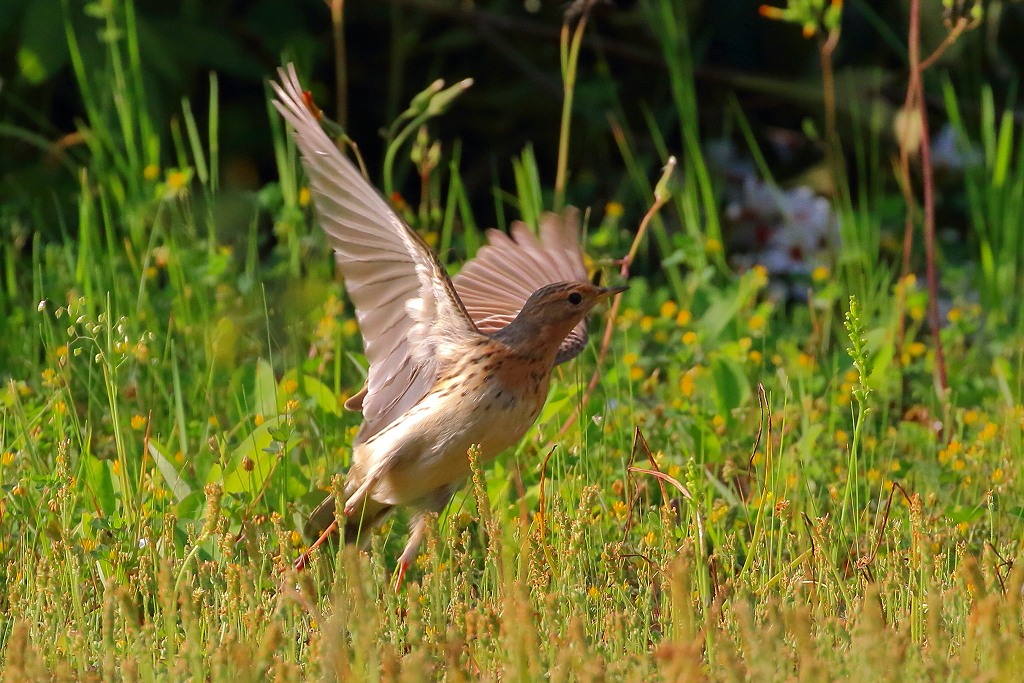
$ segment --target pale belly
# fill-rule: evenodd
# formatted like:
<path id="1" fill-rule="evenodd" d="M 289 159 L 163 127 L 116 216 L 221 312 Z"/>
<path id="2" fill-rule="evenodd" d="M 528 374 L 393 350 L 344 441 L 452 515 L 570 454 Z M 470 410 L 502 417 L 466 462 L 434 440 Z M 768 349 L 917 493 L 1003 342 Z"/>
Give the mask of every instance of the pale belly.
<path id="1" fill-rule="evenodd" d="M 365 459 L 367 475 L 378 480 L 368 493 L 370 498 L 389 505 L 402 505 L 412 503 L 444 486 L 465 480 L 471 473 L 467 451 L 473 446 L 479 447 L 480 453 L 478 464 L 482 466 L 519 441 L 535 421 L 543 406 L 548 390 L 548 379 L 545 374 L 542 381 L 532 382 L 528 390 L 511 392 L 506 384 L 493 380 L 486 384 L 471 381 L 452 390 L 432 392 L 388 427 L 358 447 L 357 459 Z"/>

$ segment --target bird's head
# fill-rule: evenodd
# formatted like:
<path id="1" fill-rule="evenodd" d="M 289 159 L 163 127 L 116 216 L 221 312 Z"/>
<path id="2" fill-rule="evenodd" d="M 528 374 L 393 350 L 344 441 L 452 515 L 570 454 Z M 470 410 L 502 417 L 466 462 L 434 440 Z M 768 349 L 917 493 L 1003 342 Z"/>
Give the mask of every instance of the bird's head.
<path id="1" fill-rule="evenodd" d="M 507 339 L 513 343 L 531 344 L 539 350 L 549 348 L 556 349 L 577 324 L 584 318 L 599 301 L 626 290 L 626 286 L 604 288 L 585 282 L 561 282 L 544 286 L 533 293 L 525 303 L 515 319 L 506 330 L 513 339 Z"/>
<path id="2" fill-rule="evenodd" d="M 544 286 L 533 293 L 523 306 L 519 314 L 540 322 L 551 324 L 563 323 L 568 325 L 567 332 L 584 318 L 598 302 L 615 294 L 627 290 L 626 286 L 604 288 L 585 282 L 561 282 Z"/>

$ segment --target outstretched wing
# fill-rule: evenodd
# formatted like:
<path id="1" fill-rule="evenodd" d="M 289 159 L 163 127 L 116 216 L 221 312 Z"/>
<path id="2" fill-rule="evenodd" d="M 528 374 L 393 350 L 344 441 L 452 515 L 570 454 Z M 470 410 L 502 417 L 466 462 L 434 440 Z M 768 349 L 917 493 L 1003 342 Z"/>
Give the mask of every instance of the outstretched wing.
<path id="1" fill-rule="evenodd" d="M 513 320 L 531 294 L 543 286 L 558 282 L 578 282 L 587 280 L 580 242 L 578 210 L 569 207 L 563 214 L 547 213 L 540 218 L 539 238 L 522 222 L 513 223 L 509 235 L 493 229 L 487 232 L 488 241 L 453 279 L 457 293 L 480 331 L 490 335 L 503 328 Z M 588 334 L 585 320 L 570 333 L 560 347 L 556 362 L 564 362 L 578 355 L 586 343 Z"/>
<path id="2" fill-rule="evenodd" d="M 278 99 L 273 103 L 293 129 L 311 187 L 318 218 L 336 254 L 337 264 L 356 312 L 369 365 L 367 383 L 361 405 L 365 421 L 356 441 L 365 441 L 419 401 L 435 382 L 438 369 L 454 352 L 448 342 L 477 331 L 441 264 L 423 240 L 402 221 L 324 132 L 307 105 L 293 65 L 278 70 L 280 83 L 271 82 Z"/>

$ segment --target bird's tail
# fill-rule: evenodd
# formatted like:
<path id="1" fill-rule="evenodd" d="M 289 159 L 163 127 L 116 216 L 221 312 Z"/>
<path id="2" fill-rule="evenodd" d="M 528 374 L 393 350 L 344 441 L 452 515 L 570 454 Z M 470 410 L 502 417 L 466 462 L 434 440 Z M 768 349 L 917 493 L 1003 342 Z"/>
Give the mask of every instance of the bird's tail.
<path id="1" fill-rule="evenodd" d="M 368 544 L 372 530 L 384 520 L 384 519 L 393 506 L 380 503 L 367 498 L 363 505 L 359 506 L 349 518 L 343 519 L 344 524 L 341 535 L 346 544 L 359 544 L 362 548 Z M 335 520 L 335 496 L 328 496 L 314 511 L 307 522 L 305 529 L 307 537 L 314 539 L 318 539 Z"/>

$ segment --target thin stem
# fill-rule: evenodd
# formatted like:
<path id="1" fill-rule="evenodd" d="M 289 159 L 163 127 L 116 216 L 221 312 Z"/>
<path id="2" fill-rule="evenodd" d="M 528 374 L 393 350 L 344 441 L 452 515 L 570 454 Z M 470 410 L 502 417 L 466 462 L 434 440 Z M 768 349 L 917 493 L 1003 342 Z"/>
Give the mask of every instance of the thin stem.
<path id="1" fill-rule="evenodd" d="M 384 195 L 390 202 L 392 196 L 394 187 L 393 176 L 393 169 L 396 155 L 398 151 L 411 134 L 427 121 L 431 117 L 426 112 L 418 116 L 397 134 L 387 147 L 383 164 L 383 173 Z"/>
<path id="2" fill-rule="evenodd" d="M 573 412 L 559 430 L 557 439 L 563 436 L 577 419 L 599 382 L 601 372 L 610 344 L 622 297 L 622 293 L 615 295 L 605 327 L 595 369 L 581 399 L 575 407 Z M 629 279 L 630 267 L 650 223 L 655 216 L 670 199 L 670 194 L 656 192 L 653 204 L 644 215 L 627 255 L 620 262 L 620 275 L 622 279 Z M 666 166 L 663 179 L 669 177 L 676 165 L 676 159 L 672 156 Z M 544 447 L 547 449 L 554 445 L 556 441 L 551 441 Z"/>
<path id="3" fill-rule="evenodd" d="M 908 90 L 914 90 L 912 102 L 916 105 L 921 125 L 920 147 L 923 194 L 925 249 L 926 257 L 926 273 L 929 295 L 928 318 L 935 345 L 935 367 L 937 387 L 941 399 L 945 399 L 948 387 L 948 383 L 940 331 L 940 322 L 937 297 L 937 280 L 935 244 L 935 217 L 933 175 L 930 156 L 930 140 L 926 106 L 923 95 L 919 26 L 920 16 L 920 0 L 911 0 L 910 10 L 909 43 L 910 80 Z M 908 91 L 908 100 L 912 97 Z"/>
<path id="4" fill-rule="evenodd" d="M 835 188 L 838 193 L 846 188 L 845 175 L 845 169 L 837 121 L 836 92 L 833 56 L 840 37 L 840 28 L 830 30 L 826 39 L 819 47 L 822 75 L 824 116 L 825 120 L 826 150 Z"/>
<path id="5" fill-rule="evenodd" d="M 951 29 L 940 45 L 933 51 L 931 55 L 920 63 L 919 70 L 923 72 L 935 63 L 948 48 L 954 44 L 963 33 L 971 27 L 970 22 L 962 16 Z"/>
<path id="6" fill-rule="evenodd" d="M 565 189 L 566 183 L 572 110 L 580 49 L 588 18 L 591 3 L 587 2 L 583 8 L 570 40 L 568 17 L 562 27 L 560 40 L 564 96 L 560 124 L 559 145 L 553 203 L 554 212 L 560 212 L 565 204 Z"/>
<path id="7" fill-rule="evenodd" d="M 346 46 L 344 32 L 344 0 L 326 0 L 330 8 L 331 16 L 335 63 L 336 115 L 336 120 L 343 128 L 347 128 L 347 63 Z"/>

